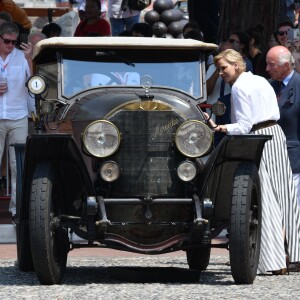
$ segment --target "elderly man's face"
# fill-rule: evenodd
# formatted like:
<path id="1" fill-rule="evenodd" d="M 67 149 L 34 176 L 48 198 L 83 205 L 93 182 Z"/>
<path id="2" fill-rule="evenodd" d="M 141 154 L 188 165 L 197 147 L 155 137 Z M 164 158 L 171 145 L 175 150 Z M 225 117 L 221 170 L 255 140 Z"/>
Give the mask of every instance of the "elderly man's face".
<path id="1" fill-rule="evenodd" d="M 289 65 L 288 63 L 280 64 L 278 57 L 272 54 L 268 54 L 266 58 L 267 65 L 266 69 L 267 71 L 270 75 L 272 79 L 279 81 L 281 81 L 286 77 L 289 72 Z"/>

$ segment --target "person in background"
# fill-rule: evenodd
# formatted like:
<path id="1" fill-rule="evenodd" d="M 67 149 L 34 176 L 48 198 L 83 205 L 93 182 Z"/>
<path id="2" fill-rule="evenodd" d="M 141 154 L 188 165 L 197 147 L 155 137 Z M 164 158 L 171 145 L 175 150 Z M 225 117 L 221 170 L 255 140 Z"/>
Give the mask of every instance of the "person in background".
<path id="1" fill-rule="evenodd" d="M 287 12 L 287 16 L 292 23 L 296 22 L 295 21 L 295 10 L 296 6 L 295 5 L 295 1 L 293 0 L 286 0 Z"/>
<path id="2" fill-rule="evenodd" d="M 294 68 L 295 63 L 292 55 L 286 47 L 280 46 L 272 47 L 267 54 L 267 71 L 269 72 L 272 79 L 271 84 L 278 97 L 278 103 L 280 111 L 280 119 L 278 122 L 282 128 L 286 136 L 289 157 L 293 173 L 294 180 L 298 195 L 298 203 L 300 207 L 300 134 L 299 136 L 300 128 L 300 74 L 295 71 Z"/>
<path id="3" fill-rule="evenodd" d="M 18 23 L 19 24 L 24 28 L 25 32 L 25 33 L 29 34 L 32 27 L 32 24 L 26 13 L 24 9 L 20 8 L 14 1 L 10 0 L 1 0 L 0 3 L 0 12 L 6 12 L 10 14 L 14 23 Z"/>
<path id="4" fill-rule="evenodd" d="M 201 36 L 201 38 L 202 42 L 204 38 L 202 31 L 201 31 L 199 26 L 197 22 L 191 21 L 187 23 L 186 23 L 183 28 L 182 32 L 183 36 L 183 38 L 187 38 L 185 36 L 187 35 L 189 31 L 196 31 L 200 32 Z"/>
<path id="5" fill-rule="evenodd" d="M 266 61 L 266 57 L 268 50 L 275 46 L 279 45 L 274 36 L 274 34 L 271 34 L 270 38 L 268 40 L 267 49 L 263 51 L 261 55 L 259 57 L 256 63 L 256 75 L 262 76 L 263 77 L 267 79 L 270 79 L 270 75 L 269 74 L 266 70 L 266 65 L 267 67 Z"/>
<path id="6" fill-rule="evenodd" d="M 111 26 L 112 32 L 112 36 L 117 36 L 126 29 L 127 30 L 132 30 L 133 25 L 139 22 L 140 16 L 140 11 L 138 11 L 132 10 L 127 7 L 122 7 L 122 4 L 123 0 L 108 0 L 108 16 Z"/>
<path id="7" fill-rule="evenodd" d="M 78 8 L 78 14 L 80 21 L 83 21 L 85 18 L 85 1 L 83 1 L 79 3 Z"/>
<path id="8" fill-rule="evenodd" d="M 67 8 L 71 9 L 72 8 L 71 4 L 69 0 L 55 0 L 56 6 L 56 7 L 61 8 Z"/>
<path id="9" fill-rule="evenodd" d="M 251 60 L 253 67 L 253 74 L 257 74 L 256 70 L 257 64 L 258 61 L 262 54 L 262 52 L 260 48 L 261 47 L 261 43 L 263 36 L 264 27 L 260 24 L 259 23 L 256 27 L 252 27 L 245 30 L 245 31 L 248 35 L 250 39 L 249 54 L 249 59 Z"/>
<path id="10" fill-rule="evenodd" d="M 13 22 L 11 15 L 7 12 L 5 11 L 1 11 L 0 14 L 0 25 L 5 22 Z"/>
<path id="11" fill-rule="evenodd" d="M 217 43 L 218 39 L 218 35 L 219 17 L 220 13 L 219 12 L 220 8 L 221 0 L 211 0 L 207 1 L 203 0 L 188 0 L 188 6 L 189 20 L 197 22 L 200 28 L 203 33 L 205 41 L 211 43 Z"/>
<path id="12" fill-rule="evenodd" d="M 287 273 L 288 261 L 295 262 L 300 262 L 300 211 L 297 201 L 297 197 L 288 156 L 285 136 L 281 128 L 277 123 L 280 117 L 279 109 L 275 92 L 267 80 L 260 76 L 254 75 L 250 72 L 245 72 L 246 68 L 243 58 L 236 50 L 228 49 L 215 56 L 214 61 L 224 81 L 232 85 L 231 96 L 231 124 L 218 125 L 210 118 L 209 123 L 213 130 L 231 135 L 250 134 L 261 134 L 272 135 L 272 139 L 265 143 L 259 167 L 259 172 L 261 187 L 262 215 L 261 248 L 258 269 L 258 274 L 270 272 L 276 275 L 282 275 Z"/>
<path id="13" fill-rule="evenodd" d="M 84 20 L 85 18 L 85 9 L 86 1 L 84 0 L 76 0 L 77 4 L 77 8 L 80 21 Z M 105 0 L 101 0 L 101 17 L 105 19 L 106 19 L 107 11 L 107 1 Z"/>
<path id="14" fill-rule="evenodd" d="M 293 23 L 292 23 L 289 21 L 284 21 L 280 23 L 279 23 L 274 33 L 274 37 L 278 45 L 284 46 L 288 48 L 289 48 L 288 37 L 288 30 L 293 29 Z"/>
<path id="15" fill-rule="evenodd" d="M 192 29 L 190 30 L 189 30 L 183 34 L 184 39 L 192 39 L 200 41 L 204 41 L 202 32 L 200 30 Z"/>
<path id="16" fill-rule="evenodd" d="M 54 23 L 49 23 L 44 26 L 41 32 L 42 33 L 46 36 L 46 38 L 56 37 L 60 36 L 62 29 L 58 24 Z"/>
<path id="17" fill-rule="evenodd" d="M 78 25 L 75 31 L 74 36 L 82 36 L 80 37 L 87 36 L 110 36 L 111 34 L 110 24 L 106 20 L 101 17 L 101 1 L 99 0 L 86 0 L 85 11 L 85 17 Z"/>
<path id="18" fill-rule="evenodd" d="M 18 143 L 25 143 L 28 132 L 28 117 L 29 113 L 28 108 L 29 95 L 26 86 L 26 82 L 31 74 L 32 58 L 32 45 L 23 43 L 20 46 L 22 50 L 16 49 L 16 45 L 19 32 L 17 26 L 11 22 L 6 22 L 0 25 L 0 77 L 2 82 L 0 85 L 0 156 L 2 159 L 5 142 L 7 138 L 7 144 L 12 145 Z M 9 151 L 11 176 L 11 197 L 9 209 L 14 219 L 16 212 L 16 164 L 15 151 L 13 147 L 9 147 Z"/>
<path id="19" fill-rule="evenodd" d="M 71 9 L 72 7 L 72 6 L 69 0 L 55 0 L 55 6 L 57 7 L 61 7 L 59 8 L 63 7 L 63 8 L 65 7 Z"/>
<path id="20" fill-rule="evenodd" d="M 48 37 L 44 34 L 40 32 L 33 32 L 28 35 L 28 44 L 29 42 L 32 46 L 33 47 L 40 41 L 47 38 Z"/>
<path id="21" fill-rule="evenodd" d="M 16 24 L 18 28 L 19 32 L 18 38 L 16 46 L 18 48 L 20 48 L 20 44 L 23 42 L 26 42 L 27 44 L 27 39 L 29 31 L 29 30 L 24 28 L 20 23 L 14 21 L 10 13 L 6 11 L 1 11 L 0 14 L 0 25 L 4 22 L 12 22 Z"/>
<path id="22" fill-rule="evenodd" d="M 132 30 L 125 30 L 121 32 L 118 36 L 128 37 L 132 36 Z"/>
<path id="23" fill-rule="evenodd" d="M 298 0 L 299 1 L 295 2 L 295 17 L 294 26 L 297 27 L 299 26 L 300 12 L 300 1 Z"/>
<path id="24" fill-rule="evenodd" d="M 251 61 L 249 57 L 250 57 L 249 50 L 250 52 L 250 39 L 247 33 L 242 31 L 235 31 L 237 32 L 232 32 L 229 37 L 228 41 L 233 44 L 233 49 L 240 53 L 242 56 L 246 64 L 246 71 L 250 71 L 253 72 L 253 66 Z"/>
<path id="25" fill-rule="evenodd" d="M 131 29 L 132 35 L 132 36 L 137 37 L 152 37 L 153 35 L 153 31 L 151 25 L 150 25 L 147 23 L 140 22 L 142 23 L 137 23 L 132 26 L 132 31 Z"/>
<path id="26" fill-rule="evenodd" d="M 32 53 L 33 55 L 33 50 L 36 44 L 40 41 L 44 39 L 48 39 L 47 38 L 43 33 L 39 32 L 33 32 L 28 35 L 28 43 L 32 45 Z"/>

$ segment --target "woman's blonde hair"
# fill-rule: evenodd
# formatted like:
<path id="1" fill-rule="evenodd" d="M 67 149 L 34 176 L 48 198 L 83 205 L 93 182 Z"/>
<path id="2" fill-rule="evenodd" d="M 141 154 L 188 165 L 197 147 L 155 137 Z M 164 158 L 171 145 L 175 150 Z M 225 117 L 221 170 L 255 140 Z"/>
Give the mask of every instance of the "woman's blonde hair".
<path id="1" fill-rule="evenodd" d="M 228 63 L 232 64 L 237 63 L 238 67 L 238 72 L 239 74 L 245 71 L 246 69 L 246 64 L 241 54 L 236 51 L 232 49 L 227 49 L 214 57 L 214 64 L 216 65 L 219 60 L 221 59 L 225 59 Z"/>

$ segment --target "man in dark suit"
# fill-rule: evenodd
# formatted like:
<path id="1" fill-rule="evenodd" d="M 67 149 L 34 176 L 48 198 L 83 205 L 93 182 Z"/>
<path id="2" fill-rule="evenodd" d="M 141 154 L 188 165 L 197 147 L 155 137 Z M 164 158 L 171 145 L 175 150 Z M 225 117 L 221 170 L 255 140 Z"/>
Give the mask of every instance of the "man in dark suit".
<path id="1" fill-rule="evenodd" d="M 294 70 L 295 62 L 291 52 L 286 47 L 280 46 L 275 46 L 268 51 L 266 59 L 267 63 L 267 68 L 266 68 L 272 79 L 271 83 L 277 95 L 280 112 L 280 119 L 278 122 L 282 128 L 286 136 L 288 152 L 298 197 L 298 203 L 300 206 L 300 75 Z M 300 270 L 300 264 L 299 266 L 299 272 Z"/>

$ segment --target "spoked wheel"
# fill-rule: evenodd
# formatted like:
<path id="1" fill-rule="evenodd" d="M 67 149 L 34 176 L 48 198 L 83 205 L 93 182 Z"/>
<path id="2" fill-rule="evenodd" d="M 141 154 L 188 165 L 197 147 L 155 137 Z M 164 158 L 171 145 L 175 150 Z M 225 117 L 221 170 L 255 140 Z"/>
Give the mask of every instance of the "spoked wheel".
<path id="1" fill-rule="evenodd" d="M 57 216 L 61 208 L 60 206 L 63 201 L 61 194 L 61 181 L 55 168 L 51 163 L 45 162 L 38 165 L 34 173 L 31 190 L 30 229 L 30 237 L 32 252 L 33 263 L 38 278 L 41 284 L 56 284 L 61 282 L 64 272 L 66 268 L 67 256 L 69 249 L 68 233 L 66 229 L 62 228 L 57 225 Z"/>
<path id="2" fill-rule="evenodd" d="M 211 248 L 207 246 L 202 246 L 204 247 L 197 247 L 189 249 L 186 251 L 187 261 L 190 269 L 200 270 L 201 271 L 206 270 L 207 267 L 209 263 L 210 258 Z"/>
<path id="3" fill-rule="evenodd" d="M 236 283 L 243 284 L 251 284 L 255 280 L 258 265 L 260 250 L 261 228 L 261 200 L 259 176 L 255 165 L 251 163 L 241 163 L 237 169 L 233 181 L 233 186 L 231 208 L 231 215 L 229 231 L 229 250 L 232 275 Z"/>

